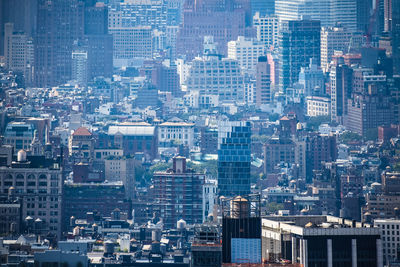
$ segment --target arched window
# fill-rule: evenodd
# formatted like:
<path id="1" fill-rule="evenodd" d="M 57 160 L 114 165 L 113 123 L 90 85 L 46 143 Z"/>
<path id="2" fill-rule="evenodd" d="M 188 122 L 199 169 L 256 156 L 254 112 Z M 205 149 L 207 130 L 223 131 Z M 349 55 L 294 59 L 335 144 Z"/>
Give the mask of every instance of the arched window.
<path id="1" fill-rule="evenodd" d="M 24 179 L 24 175 L 22 174 L 17 174 L 16 179 L 19 180 L 23 180 Z"/>
<path id="2" fill-rule="evenodd" d="M 36 180 L 36 178 L 34 174 L 29 174 L 27 177 L 28 180 Z"/>
<path id="3" fill-rule="evenodd" d="M 40 174 L 39 179 L 40 180 L 47 180 L 47 176 L 44 174 Z"/>

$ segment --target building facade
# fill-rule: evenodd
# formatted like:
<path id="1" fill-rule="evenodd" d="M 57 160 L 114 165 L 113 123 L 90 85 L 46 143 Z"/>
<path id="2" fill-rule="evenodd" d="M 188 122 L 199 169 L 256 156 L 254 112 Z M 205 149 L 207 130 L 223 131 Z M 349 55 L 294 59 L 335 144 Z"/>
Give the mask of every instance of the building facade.
<path id="1" fill-rule="evenodd" d="M 250 175 L 251 153 L 251 127 L 249 122 L 231 122 L 227 121 L 225 122 L 221 122 L 218 127 L 218 187 L 220 196 L 234 196 L 248 194 L 250 193 Z"/>

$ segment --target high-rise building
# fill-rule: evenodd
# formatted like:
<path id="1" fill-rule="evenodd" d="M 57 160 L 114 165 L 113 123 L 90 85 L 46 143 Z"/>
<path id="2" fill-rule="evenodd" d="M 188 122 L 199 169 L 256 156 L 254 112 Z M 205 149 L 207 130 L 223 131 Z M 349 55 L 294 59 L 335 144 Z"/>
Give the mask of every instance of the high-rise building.
<path id="1" fill-rule="evenodd" d="M 279 21 L 277 17 L 273 15 L 270 15 L 262 16 L 258 13 L 256 13 L 253 17 L 253 27 L 257 28 L 256 29 L 256 32 L 257 40 L 261 42 L 269 49 L 273 48 L 278 46 L 279 36 Z"/>
<path id="2" fill-rule="evenodd" d="M 257 13 L 258 13 L 262 16 L 266 16 L 273 15 L 275 12 L 275 0 L 250 0 L 252 15 L 253 16 Z"/>
<path id="3" fill-rule="evenodd" d="M 323 27 L 321 30 L 321 67 L 326 73 L 329 69 L 329 65 L 331 61 L 335 51 L 348 52 L 350 41 L 352 37 L 353 33 L 345 28 L 337 26 L 338 27 Z"/>
<path id="4" fill-rule="evenodd" d="M 219 195 L 224 196 L 236 196 L 250 193 L 250 175 L 251 153 L 251 127 L 250 122 L 230 121 L 220 122 L 218 129 L 218 183 Z"/>
<path id="5" fill-rule="evenodd" d="M 84 2 L 80 0 L 74 0 L 70 1 L 60 0 L 49 1 L 45 0 L 38 0 L 37 29 L 35 41 L 35 84 L 40 87 L 53 86 L 59 85 L 68 81 L 71 79 L 72 70 L 71 66 L 73 45 L 74 41 L 82 41 L 84 34 Z"/>
<path id="6" fill-rule="evenodd" d="M 109 28 L 109 32 L 113 35 L 113 58 L 115 66 L 129 66 L 135 64 L 140 66 L 142 61 L 146 59 L 152 58 L 152 30 L 150 26 L 139 26 L 137 27 L 115 27 Z"/>
<path id="7" fill-rule="evenodd" d="M 291 21 L 283 22 L 280 37 L 280 55 L 279 64 L 281 68 L 280 73 L 280 81 L 279 85 L 281 90 L 285 92 L 287 88 L 293 86 L 294 83 L 298 81 L 299 75 L 301 68 L 306 66 L 312 58 L 316 62 L 320 62 L 320 21 L 308 20 L 297 20 Z"/>
<path id="8" fill-rule="evenodd" d="M 214 1 L 197 1 L 191 0 L 185 2 L 185 7 L 183 13 L 183 21 L 181 24 L 177 39 L 176 50 L 178 55 L 186 56 L 186 59 L 190 60 L 202 53 L 201 52 L 203 47 L 203 40 L 205 36 L 212 36 L 218 45 L 218 51 L 224 55 L 227 55 L 227 43 L 232 40 L 236 40 L 238 36 L 246 36 L 246 11 L 245 7 L 241 5 L 239 0 L 231 1 L 224 1 L 220 0 Z"/>
<path id="9" fill-rule="evenodd" d="M 159 212 L 164 224 L 168 229 L 173 228 L 181 218 L 190 224 L 198 224 L 203 222 L 202 209 L 202 192 L 205 179 L 205 175 L 201 173 L 196 173 L 192 170 L 186 167 L 186 159 L 182 157 L 175 157 L 173 160 L 173 168 L 163 172 L 156 172 L 153 177 L 154 189 L 154 205 Z"/>
<path id="10" fill-rule="evenodd" d="M 347 99 L 351 98 L 352 88 L 353 87 L 352 80 L 352 76 L 353 70 L 346 65 L 342 64 L 337 64 L 331 67 L 329 76 L 330 80 L 331 105 L 331 120 L 339 123 L 343 123 L 344 116 L 347 114 Z"/>
<path id="11" fill-rule="evenodd" d="M 5 27 L 4 36 L 4 54 L 5 58 L 6 68 L 12 71 L 18 72 L 24 74 L 25 84 L 30 84 L 32 80 L 32 75 L 34 60 L 34 55 L 33 40 L 24 33 L 15 31 L 13 23 L 7 23 L 3 26 Z"/>
<path id="12" fill-rule="evenodd" d="M 228 263 L 237 264 L 261 264 L 262 260 L 261 253 L 262 249 L 261 240 L 262 232 L 260 208 L 260 195 L 247 195 L 228 198 L 224 198 L 221 200 L 222 212 L 222 260 L 224 264 Z"/>
<path id="13" fill-rule="evenodd" d="M 113 72 L 113 39 L 112 35 L 108 33 L 108 8 L 104 3 L 98 2 L 93 6 L 88 4 L 85 8 L 85 37 L 84 44 L 87 49 L 88 56 L 88 61 L 87 65 L 88 69 L 88 81 L 92 80 L 96 77 L 102 76 L 108 78 L 112 76 Z"/>
<path id="14" fill-rule="evenodd" d="M 393 122 L 394 110 L 390 95 L 384 92 L 379 92 L 376 84 L 370 84 L 368 87 L 368 93 L 359 93 L 357 92 L 353 93 L 351 98 L 346 101 L 348 101 L 347 108 L 348 109 L 347 116 L 345 120 L 345 125 L 348 130 L 352 131 L 364 136 L 371 130 L 376 130 L 380 126 L 388 126 Z"/>
<path id="15" fill-rule="evenodd" d="M 239 103 L 244 103 L 244 78 L 241 73 L 238 61 L 228 58 L 221 58 L 219 55 L 211 54 L 197 58 L 192 61 L 186 81 L 187 91 L 195 91 L 199 92 L 200 96 L 214 96 L 218 99 L 217 102 L 222 102 L 226 101 L 231 102 L 235 101 Z"/>
<path id="16" fill-rule="evenodd" d="M 254 97 L 254 101 L 256 105 L 256 106 L 260 107 L 262 105 L 268 104 L 272 102 L 273 94 L 271 88 L 271 81 L 270 66 L 268 63 L 267 56 L 263 56 L 258 58 L 258 62 L 256 66 L 256 85 Z"/>
<path id="17" fill-rule="evenodd" d="M 299 20 L 307 17 L 313 20 L 319 20 L 322 27 L 334 26 L 336 23 L 341 22 L 343 26 L 352 31 L 357 31 L 357 9 L 356 0 L 283 0 L 276 0 L 275 5 L 275 13 L 281 21 Z"/>
<path id="18" fill-rule="evenodd" d="M 72 52 L 72 79 L 77 82 L 80 86 L 86 86 L 88 79 L 88 55 L 87 51 L 83 50 L 76 50 Z"/>
<path id="19" fill-rule="evenodd" d="M 398 247 L 400 247 L 400 234 L 399 230 L 400 226 L 400 221 L 397 217 L 397 219 L 378 219 L 374 220 L 374 226 L 381 229 L 381 233 L 383 248 L 383 256 L 384 264 L 389 264 L 393 262 L 399 262 L 400 258 L 398 254 Z"/>
<path id="20" fill-rule="evenodd" d="M 256 40 L 252 38 L 246 38 L 240 35 L 237 40 L 228 42 L 228 58 L 230 58 L 238 61 L 239 65 L 243 72 L 251 73 L 255 73 L 258 60 L 259 57 L 265 55 L 265 47 L 263 43 Z"/>
<path id="21" fill-rule="evenodd" d="M 325 80 L 323 72 L 314 59 L 310 59 L 310 63 L 308 67 L 301 67 L 301 69 L 299 75 L 299 84 L 302 85 L 302 89 L 304 90 L 304 95 L 307 96 L 312 96 L 323 95 L 325 92 Z"/>
<path id="22" fill-rule="evenodd" d="M 61 234 L 62 180 L 62 171 L 59 159 L 55 160 L 41 156 L 27 156 L 25 151 L 22 150 L 18 152 L 18 157 L 17 161 L 13 161 L 11 165 L 0 168 L 0 178 L 1 182 L 0 189 L 0 197 L 4 197 L 11 190 L 13 195 L 21 199 L 22 207 L 22 212 L 21 216 L 24 224 L 33 232 L 52 238 L 60 238 Z"/>
<path id="23" fill-rule="evenodd" d="M 399 73 L 400 75 L 400 1 L 398 0 L 391 0 L 392 8 L 391 7 L 392 15 L 392 24 L 391 28 L 392 44 L 393 66 L 393 73 L 398 75 Z"/>
<path id="24" fill-rule="evenodd" d="M 0 55 L 5 55 L 4 50 L 5 23 L 12 23 L 14 26 L 14 32 L 20 32 L 26 35 L 27 38 L 32 38 L 36 31 L 36 23 L 38 7 L 38 0 L 2 0 L 0 3 Z"/>
<path id="25" fill-rule="evenodd" d="M 270 216 L 262 219 L 262 230 L 263 258 L 272 262 L 283 259 L 289 261 L 293 264 L 300 264 L 305 267 L 316 266 L 334 266 L 338 265 L 351 266 L 372 266 L 383 267 L 382 246 L 382 240 L 380 234 L 380 229 L 354 221 L 327 215 L 320 216 Z"/>
<path id="26" fill-rule="evenodd" d="M 372 7 L 372 1 L 358 0 L 356 1 L 357 13 L 357 30 L 362 32 L 363 33 L 368 33 L 370 22 Z"/>

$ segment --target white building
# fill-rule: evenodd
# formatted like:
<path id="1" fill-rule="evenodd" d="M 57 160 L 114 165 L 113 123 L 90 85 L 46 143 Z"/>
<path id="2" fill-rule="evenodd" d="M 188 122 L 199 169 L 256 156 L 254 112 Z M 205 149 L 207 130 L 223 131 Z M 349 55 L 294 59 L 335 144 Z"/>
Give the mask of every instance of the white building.
<path id="1" fill-rule="evenodd" d="M 105 180 L 112 182 L 117 182 L 121 181 L 124 185 L 126 190 L 126 195 L 128 199 L 132 199 L 134 194 L 135 178 L 135 161 L 133 158 L 129 158 L 118 156 L 110 156 L 104 160 L 105 164 Z"/>
<path id="2" fill-rule="evenodd" d="M 233 59 L 238 61 L 239 65 L 244 72 L 253 73 L 255 72 L 257 63 L 259 57 L 265 55 L 265 44 L 252 38 L 246 38 L 240 35 L 237 40 L 228 42 L 228 58 Z"/>
<path id="3" fill-rule="evenodd" d="M 204 184 L 203 187 L 203 194 L 202 198 L 203 198 L 202 204 L 203 216 L 203 222 L 207 221 L 208 216 L 213 213 L 215 203 L 216 205 L 217 195 L 217 180 L 206 179 Z"/>
<path id="4" fill-rule="evenodd" d="M 88 72 L 88 53 L 82 50 L 72 51 L 72 79 L 77 82 L 77 84 L 81 86 L 85 86 L 87 84 Z"/>
<path id="5" fill-rule="evenodd" d="M 229 102 L 244 103 L 244 80 L 237 60 L 226 58 L 221 58 L 218 56 L 205 56 L 196 58 L 193 60 L 186 80 L 187 91 L 198 91 L 200 95 L 214 95 L 218 97 L 219 104 L 225 101 Z"/>
<path id="6" fill-rule="evenodd" d="M 189 147 L 194 147 L 194 123 L 189 123 L 182 120 L 178 118 L 174 118 L 166 122 L 162 123 L 158 126 L 158 137 L 159 145 L 163 147 L 171 145 L 172 142 L 177 142 L 181 144 L 185 145 Z"/>
<path id="7" fill-rule="evenodd" d="M 346 52 L 348 51 L 350 41 L 352 36 L 351 32 L 342 27 L 323 27 L 321 30 L 321 67 L 325 72 L 329 71 L 329 65 L 331 61 L 335 51 L 339 51 Z"/>
<path id="8" fill-rule="evenodd" d="M 330 98 L 326 97 L 313 96 L 309 96 L 306 98 L 307 108 L 307 116 L 313 117 L 314 116 L 330 116 L 330 111 L 331 103 Z"/>
<path id="9" fill-rule="evenodd" d="M 261 42 L 268 48 L 276 47 L 278 46 L 279 34 L 279 22 L 278 17 L 274 16 L 262 16 L 257 12 L 253 17 L 253 25 L 256 29 L 257 35 L 257 40 Z"/>
<path id="10" fill-rule="evenodd" d="M 388 264 L 391 262 L 399 260 L 398 255 L 398 251 L 400 248 L 400 220 L 396 219 L 378 219 L 374 221 L 374 226 L 381 228 L 381 235 L 383 247 L 383 254 L 384 264 Z"/>

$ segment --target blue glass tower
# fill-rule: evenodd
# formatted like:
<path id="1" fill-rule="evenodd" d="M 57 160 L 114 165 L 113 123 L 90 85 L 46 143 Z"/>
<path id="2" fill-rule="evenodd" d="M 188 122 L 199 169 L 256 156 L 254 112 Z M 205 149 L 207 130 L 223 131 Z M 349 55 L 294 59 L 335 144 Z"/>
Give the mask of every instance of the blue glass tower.
<path id="1" fill-rule="evenodd" d="M 220 122 L 218 129 L 218 187 L 220 196 L 233 196 L 249 194 L 250 192 L 250 175 L 251 153 L 251 127 L 250 122 L 242 122 L 238 121 L 232 122 L 226 121 L 228 122 Z"/>

